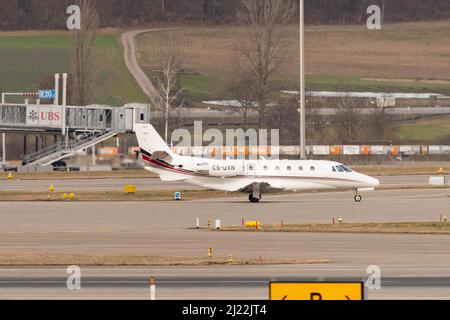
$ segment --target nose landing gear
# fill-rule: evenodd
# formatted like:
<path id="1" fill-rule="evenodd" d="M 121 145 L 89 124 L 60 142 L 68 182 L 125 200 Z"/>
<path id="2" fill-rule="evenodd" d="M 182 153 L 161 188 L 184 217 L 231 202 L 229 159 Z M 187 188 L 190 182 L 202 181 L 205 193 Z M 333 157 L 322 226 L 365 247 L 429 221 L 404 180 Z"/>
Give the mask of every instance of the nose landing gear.
<path id="1" fill-rule="evenodd" d="M 257 203 L 261 200 L 259 198 L 253 197 L 253 196 L 251 193 L 249 196 L 249 201 L 252 203 Z"/>
<path id="2" fill-rule="evenodd" d="M 362 197 L 359 193 L 358 189 L 356 188 L 353 189 L 355 195 L 354 197 L 354 201 L 358 203 L 360 203 L 362 201 Z"/>

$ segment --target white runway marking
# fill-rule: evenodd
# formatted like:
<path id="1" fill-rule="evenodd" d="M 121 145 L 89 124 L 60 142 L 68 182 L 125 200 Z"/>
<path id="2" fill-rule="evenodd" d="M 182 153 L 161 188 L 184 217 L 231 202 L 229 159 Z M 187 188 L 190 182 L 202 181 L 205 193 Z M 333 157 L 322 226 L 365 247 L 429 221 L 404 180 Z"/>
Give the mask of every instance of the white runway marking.
<path id="1" fill-rule="evenodd" d="M 440 194 L 434 194 L 428 195 L 429 194 L 418 195 L 406 196 L 396 197 L 391 198 L 393 199 L 407 199 L 424 198 L 442 197 L 450 197 L 450 194 L 448 193 L 442 193 Z"/>

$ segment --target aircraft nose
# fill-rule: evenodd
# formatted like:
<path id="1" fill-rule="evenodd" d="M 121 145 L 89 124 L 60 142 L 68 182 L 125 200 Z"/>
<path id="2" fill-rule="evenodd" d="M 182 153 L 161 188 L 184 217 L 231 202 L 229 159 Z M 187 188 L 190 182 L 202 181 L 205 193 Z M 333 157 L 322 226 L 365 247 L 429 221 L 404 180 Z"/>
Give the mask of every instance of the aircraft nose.
<path id="1" fill-rule="evenodd" d="M 367 178 L 367 182 L 370 186 L 371 187 L 376 187 L 380 186 L 380 181 L 378 179 L 371 177 L 368 176 Z"/>
<path id="2" fill-rule="evenodd" d="M 358 180 L 360 183 L 362 188 L 375 188 L 379 186 L 380 186 L 380 181 L 377 179 L 367 175 L 363 174 L 358 174 Z"/>

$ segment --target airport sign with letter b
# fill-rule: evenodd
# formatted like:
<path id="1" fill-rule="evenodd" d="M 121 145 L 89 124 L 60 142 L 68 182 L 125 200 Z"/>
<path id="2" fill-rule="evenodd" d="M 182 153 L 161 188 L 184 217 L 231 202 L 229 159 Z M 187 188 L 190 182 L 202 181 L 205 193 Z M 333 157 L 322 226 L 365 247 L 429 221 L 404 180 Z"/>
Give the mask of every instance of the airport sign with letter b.
<path id="1" fill-rule="evenodd" d="M 270 300 L 335 300 L 364 300 L 364 282 L 270 282 Z"/>

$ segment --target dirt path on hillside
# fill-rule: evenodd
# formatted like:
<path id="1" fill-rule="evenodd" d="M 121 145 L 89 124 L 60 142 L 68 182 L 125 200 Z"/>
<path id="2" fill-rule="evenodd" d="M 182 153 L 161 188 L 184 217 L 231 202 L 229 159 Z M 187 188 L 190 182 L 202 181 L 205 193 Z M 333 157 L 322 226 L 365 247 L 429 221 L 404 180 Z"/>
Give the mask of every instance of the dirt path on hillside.
<path id="1" fill-rule="evenodd" d="M 129 71 L 133 76 L 136 80 L 138 84 L 142 89 L 145 95 L 151 99 L 152 96 L 155 89 L 152 83 L 148 77 L 145 73 L 140 67 L 137 60 L 136 51 L 136 47 L 134 39 L 137 36 L 143 33 L 162 31 L 165 29 L 144 29 L 140 30 L 129 31 L 122 34 L 121 40 L 124 47 L 124 59 L 127 67 Z"/>

